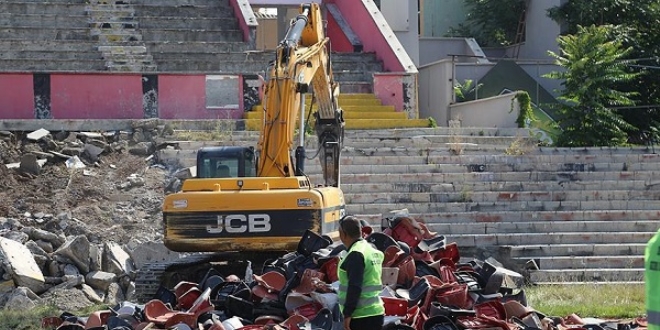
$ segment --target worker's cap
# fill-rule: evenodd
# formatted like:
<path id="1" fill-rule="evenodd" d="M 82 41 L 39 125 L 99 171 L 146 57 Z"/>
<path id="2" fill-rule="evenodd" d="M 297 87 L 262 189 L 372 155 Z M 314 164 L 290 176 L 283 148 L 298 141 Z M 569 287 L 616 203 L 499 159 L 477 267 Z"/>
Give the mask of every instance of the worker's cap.
<path id="1" fill-rule="evenodd" d="M 265 325 L 274 324 L 278 324 L 282 322 L 283 322 L 283 318 L 279 316 L 273 315 L 263 315 L 258 317 L 254 320 L 254 324 Z"/>

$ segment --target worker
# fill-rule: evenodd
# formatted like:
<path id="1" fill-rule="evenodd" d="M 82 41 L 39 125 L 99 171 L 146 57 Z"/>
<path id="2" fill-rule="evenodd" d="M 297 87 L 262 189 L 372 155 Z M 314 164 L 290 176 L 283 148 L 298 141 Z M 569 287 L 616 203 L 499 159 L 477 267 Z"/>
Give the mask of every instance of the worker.
<path id="1" fill-rule="evenodd" d="M 344 319 L 343 325 L 345 330 L 381 330 L 384 322 L 384 305 L 379 296 L 382 289 L 381 275 L 384 256 L 382 252 L 376 249 L 363 239 L 361 233 L 362 229 L 360 220 L 352 216 L 345 216 L 339 222 L 339 236 L 347 251 L 338 264 L 339 291 L 338 292 L 340 309 Z"/>
<path id="2" fill-rule="evenodd" d="M 648 329 L 649 330 L 660 330 L 660 228 L 653 237 L 649 240 L 645 250 L 645 289 Z"/>

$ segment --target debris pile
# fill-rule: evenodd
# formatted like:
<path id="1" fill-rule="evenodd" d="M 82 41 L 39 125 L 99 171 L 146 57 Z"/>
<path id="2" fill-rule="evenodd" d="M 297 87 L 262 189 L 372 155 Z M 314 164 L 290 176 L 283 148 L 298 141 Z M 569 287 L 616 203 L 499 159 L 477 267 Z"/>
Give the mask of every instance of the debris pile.
<path id="1" fill-rule="evenodd" d="M 59 329 L 104 327 L 111 330 L 126 329 L 203 329 L 207 330 L 300 329 L 328 330 L 343 329 L 343 322 L 338 303 L 338 287 L 337 268 L 341 255 L 347 251 L 341 243 L 331 241 L 308 230 L 301 239 L 296 250 L 265 264 L 259 275 L 252 273 L 249 265 L 242 280 L 235 274 L 227 275 L 212 267 L 199 282 L 181 281 L 173 288 L 161 287 L 153 298 L 143 304 L 122 302 L 110 309 L 96 312 L 88 317 L 80 317 L 66 313 L 44 319 L 46 328 Z M 380 296 L 385 306 L 385 329 L 446 330 L 488 329 L 507 330 L 559 330 L 584 328 L 594 320 L 567 319 L 549 316 L 528 306 L 523 286 L 523 276 L 502 267 L 494 260 L 463 260 L 455 243 L 448 243 L 444 236 L 430 231 L 425 225 L 407 216 L 384 219 L 385 227 L 376 232 L 370 226 L 363 226 L 362 237 L 384 253 L 383 284 Z M 606 325 L 598 323 L 588 329 L 604 329 Z M 637 328 L 642 324 L 625 324 L 630 328 Z M 621 329 L 615 323 L 612 329 Z"/>
<path id="2" fill-rule="evenodd" d="M 136 264 L 150 259 L 151 246 L 144 250 L 143 246 L 152 243 L 160 247 L 156 255 L 168 255 L 162 244 L 162 226 L 161 203 L 168 170 L 154 163 L 152 156 L 167 129 L 156 125 L 156 120 L 135 121 L 132 131 L 94 132 L 52 132 L 42 129 L 32 132 L 0 132 L 0 197 L 4 202 L 0 204 L 0 259 L 2 266 L 0 273 L 0 307 L 25 309 L 40 304 L 54 305 L 63 310 L 74 310 L 100 303 L 112 304 L 131 299 Z"/>

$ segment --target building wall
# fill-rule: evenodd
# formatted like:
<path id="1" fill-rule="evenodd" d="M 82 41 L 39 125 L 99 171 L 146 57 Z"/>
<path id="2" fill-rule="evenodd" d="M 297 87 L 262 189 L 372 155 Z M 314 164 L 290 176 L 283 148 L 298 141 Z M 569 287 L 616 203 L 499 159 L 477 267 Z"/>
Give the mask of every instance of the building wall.
<path id="1" fill-rule="evenodd" d="M 407 52 L 409 56 L 416 66 L 420 65 L 419 33 L 418 32 L 418 11 L 417 0 L 381 0 L 380 10 L 396 36 Z"/>
<path id="2" fill-rule="evenodd" d="M 35 102 L 33 86 L 33 74 L 4 74 L 0 76 L 0 118 L 5 119 L 30 119 L 35 118 Z"/>
<path id="3" fill-rule="evenodd" d="M 420 36 L 429 37 L 446 37 L 451 27 L 455 27 L 464 22 L 467 12 L 464 4 L 464 0 L 420 0 L 420 13 L 421 27 Z"/>
<path id="4" fill-rule="evenodd" d="M 277 19 L 267 18 L 258 19 L 258 26 L 256 29 L 256 49 L 261 50 L 271 50 L 275 49 L 280 39 L 278 39 L 278 32 Z"/>
<path id="5" fill-rule="evenodd" d="M 143 99 L 141 75 L 103 75 L 87 74 L 83 75 L 73 74 L 51 74 L 50 78 L 51 82 L 50 89 L 51 108 L 52 118 L 57 119 L 127 119 L 143 117 Z"/>
<path id="6" fill-rule="evenodd" d="M 550 59 L 547 53 L 550 50 L 556 53 L 559 48 L 556 40 L 560 33 L 560 25 L 552 20 L 547 15 L 547 9 L 560 5 L 561 0 L 546 0 L 544 1 L 529 1 L 528 13 L 526 20 L 526 35 L 524 44 L 520 47 L 519 59 L 536 59 L 534 60 Z"/>
<path id="7" fill-rule="evenodd" d="M 259 77 L 247 76 L 213 76 L 194 74 L 165 74 L 144 76 L 139 74 L 7 74 L 0 74 L 0 119 L 138 119 L 155 117 L 165 119 L 239 119 L 243 117 L 243 109 L 254 104 L 259 94 L 259 84 L 249 83 Z M 153 80 L 151 84 L 144 84 L 144 80 Z"/>
<path id="8" fill-rule="evenodd" d="M 516 120 L 519 113 L 519 109 L 518 102 L 514 102 L 515 94 L 512 93 L 478 100 L 456 103 L 449 106 L 449 120 L 455 121 L 459 121 L 462 127 L 486 127 L 509 128 L 517 128 Z"/>

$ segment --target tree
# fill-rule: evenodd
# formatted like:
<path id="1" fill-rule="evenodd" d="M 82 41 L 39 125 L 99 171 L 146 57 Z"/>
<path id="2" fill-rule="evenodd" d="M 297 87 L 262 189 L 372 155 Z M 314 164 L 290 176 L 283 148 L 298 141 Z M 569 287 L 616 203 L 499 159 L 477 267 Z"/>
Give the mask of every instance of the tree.
<path id="1" fill-rule="evenodd" d="M 632 91 L 622 91 L 616 88 L 618 84 L 632 81 L 639 75 L 628 68 L 628 62 L 623 59 L 632 51 L 632 47 L 624 48 L 619 27 L 608 25 L 597 26 L 593 25 L 586 27 L 578 26 L 576 34 L 558 37 L 560 53 L 548 52 L 564 70 L 551 72 L 546 77 L 563 80 L 560 101 L 558 122 L 563 130 L 556 143 L 560 146 L 611 146 L 620 145 L 627 142 L 628 132 L 632 127 L 612 107 L 629 106 L 634 105 L 633 97 L 639 93 Z"/>
<path id="2" fill-rule="evenodd" d="M 465 5 L 468 10 L 466 21 L 457 27 L 450 29 L 449 36 L 473 37 L 482 46 L 496 46 L 509 45 L 513 43 L 516 35 L 518 24 L 523 8 L 525 0 L 464 0 Z"/>
<path id="3" fill-rule="evenodd" d="M 660 23 L 660 1 L 656 0 L 572 0 L 549 10 L 549 16 L 561 24 L 567 34 L 572 34 L 578 32 L 578 25 L 582 26 L 611 24 L 620 26 L 624 32 L 622 43 L 624 48 L 633 47 L 632 51 L 627 54 L 625 58 L 629 59 L 629 67 L 640 74 L 633 81 L 620 83 L 618 89 L 624 91 L 633 91 L 639 94 L 636 108 L 624 108 L 616 110 L 624 120 L 632 125 L 632 129 L 628 131 L 630 142 L 643 142 L 645 132 L 657 131 L 660 126 L 660 81 L 657 77 L 660 73 L 660 31 L 657 27 Z"/>

